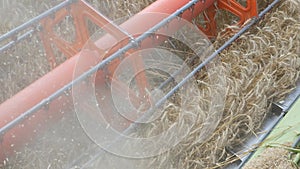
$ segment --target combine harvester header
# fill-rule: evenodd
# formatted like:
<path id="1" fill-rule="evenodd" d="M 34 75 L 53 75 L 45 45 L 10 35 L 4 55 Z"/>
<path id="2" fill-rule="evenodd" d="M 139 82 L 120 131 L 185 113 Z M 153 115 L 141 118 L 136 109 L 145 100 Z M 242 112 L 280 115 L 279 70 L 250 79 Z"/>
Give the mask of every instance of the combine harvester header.
<path id="1" fill-rule="evenodd" d="M 0 160 L 3 161 L 7 158 L 13 156 L 16 150 L 21 149 L 28 141 L 33 140 L 36 130 L 41 128 L 51 121 L 55 121 L 61 118 L 64 112 L 73 111 L 75 102 L 71 96 L 74 86 L 79 86 L 80 90 L 87 90 L 83 83 L 89 83 L 89 77 L 95 77 L 95 89 L 104 95 L 95 96 L 99 98 L 107 95 L 107 84 L 117 84 L 120 95 L 125 90 L 136 105 L 140 106 L 141 102 L 151 102 L 151 96 L 147 95 L 147 89 L 150 83 L 146 74 L 138 71 L 145 68 L 143 59 L 132 60 L 133 64 L 134 74 L 140 74 L 134 78 L 140 95 L 136 96 L 134 91 L 113 76 L 117 68 L 126 57 L 135 52 L 162 44 L 167 38 L 164 34 L 173 35 L 184 25 L 175 18 L 181 18 L 192 23 L 197 18 L 203 17 L 206 24 L 196 24 L 198 29 L 211 39 L 217 36 L 218 32 L 216 18 L 217 10 L 229 12 L 240 19 L 236 25 L 241 27 L 240 31 L 198 65 L 190 72 L 171 90 L 157 102 L 152 104 L 159 106 L 171 96 L 202 68 L 211 61 L 223 50 L 265 15 L 271 8 L 281 1 L 275 0 L 260 14 L 258 14 L 257 0 L 247 0 L 246 8 L 235 0 L 157 0 L 140 12 L 119 25 L 105 16 L 83 0 L 67 0 L 25 23 L 0 37 L 0 42 L 8 42 L 0 48 L 1 54 L 33 34 L 38 34 L 43 44 L 47 59 L 52 70 L 48 73 L 0 105 Z M 75 33 L 74 40 L 70 42 L 57 34 L 55 28 L 68 16 L 72 17 Z M 132 121 L 125 119 L 119 119 L 118 124 L 112 124 L 116 130 L 125 131 L 132 126 Z M 91 39 L 92 35 L 89 29 L 89 23 L 96 25 L 105 33 L 98 39 Z M 59 65 L 54 46 L 68 59 Z M 107 110 L 113 110 L 110 99 L 99 104 L 107 106 Z M 113 122 L 114 118 L 108 111 L 105 116 Z M 81 70 L 76 70 L 79 64 Z"/>

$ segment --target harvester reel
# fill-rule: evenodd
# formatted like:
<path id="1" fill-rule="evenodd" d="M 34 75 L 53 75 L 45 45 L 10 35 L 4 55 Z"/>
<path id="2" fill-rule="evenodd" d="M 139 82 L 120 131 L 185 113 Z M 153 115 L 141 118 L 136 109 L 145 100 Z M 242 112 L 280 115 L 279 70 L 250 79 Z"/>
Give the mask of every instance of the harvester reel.
<path id="1" fill-rule="evenodd" d="M 161 28 L 150 37 L 142 41 L 134 49 L 124 50 L 125 41 L 136 39 L 143 34 L 143 29 L 128 33 L 129 37 L 121 37 L 110 35 L 103 35 L 102 28 L 92 36 L 82 50 L 81 55 L 77 61 L 74 77 L 75 79 L 90 68 L 100 63 L 105 63 L 97 72 L 91 75 L 84 81 L 73 87 L 73 96 L 75 109 L 79 121 L 86 133 L 95 143 L 108 152 L 122 157 L 141 158 L 157 156 L 173 148 L 186 138 L 194 125 L 201 119 L 203 124 L 202 131 L 197 139 L 199 143 L 205 141 L 215 129 L 222 115 L 223 103 L 225 95 L 225 81 L 219 78 L 224 77 L 222 71 L 217 69 L 220 62 L 216 59 L 206 66 L 209 82 L 213 86 L 206 110 L 199 108 L 200 91 L 194 78 L 185 79 L 191 71 L 192 61 L 199 60 L 203 61 L 214 51 L 209 39 L 194 25 L 180 17 L 169 22 L 167 26 Z M 154 47 L 148 44 L 166 43 L 171 39 L 188 46 L 194 54 L 191 58 L 184 58 L 166 48 Z M 111 49 L 103 49 L 100 43 L 95 41 L 104 37 L 113 41 Z M 153 13 L 134 16 L 138 18 L 166 18 L 167 14 Z M 107 56 L 117 45 L 121 54 L 113 60 L 107 60 Z M 151 125 L 163 130 L 147 136 L 142 136 L 145 131 Z M 176 115 L 173 122 L 164 116 L 170 116 L 172 110 Z M 177 33 L 173 34 L 172 26 L 178 26 L 182 27 Z M 188 81 L 179 88 L 172 90 L 184 80 Z M 127 32 L 122 27 L 115 25 L 121 30 Z M 170 93 L 175 95 L 170 97 Z"/>
<path id="2" fill-rule="evenodd" d="M 104 150 L 108 156 L 114 155 L 112 159 L 125 161 L 129 158 L 138 159 L 157 156 L 170 150 L 175 149 L 177 145 L 186 141 L 195 144 L 201 144 L 211 137 L 222 116 L 226 91 L 225 75 L 221 68 L 217 55 L 260 19 L 263 15 L 258 16 L 256 0 L 247 0 L 247 5 L 243 6 L 236 0 L 180 0 L 176 1 L 168 0 L 158 0 L 144 9 L 140 13 L 129 18 L 112 21 L 96 10 L 83 0 L 67 0 L 0 37 L 0 42 L 5 44 L 0 49 L 0 53 L 6 51 L 35 32 L 39 34 L 50 66 L 53 70 L 17 94 L 0 105 L 0 124 L 1 150 L 0 157 L 2 161 L 16 153 L 15 147 L 23 147 L 27 140 L 32 140 L 36 128 L 50 119 L 55 120 L 61 118 L 65 112 L 73 112 L 73 104 L 80 124 L 89 138 Z M 251 21 L 215 52 L 208 38 L 215 38 L 218 32 L 216 18 L 218 9 L 225 10 L 239 18 L 235 26 L 243 26 L 247 20 Z M 72 18 L 74 29 L 74 39 L 69 41 L 55 32 L 55 28 L 64 21 L 66 17 Z M 66 57 L 66 61 L 60 65 L 55 49 Z M 99 26 L 99 31 L 91 35 L 89 23 Z M 95 154 L 91 159 L 96 159 L 101 155 L 102 151 Z M 202 24 L 198 19 L 201 14 L 203 19 Z M 121 161 L 116 168 L 123 168 Z M 180 50 L 183 45 L 188 51 Z M 17 139 L 12 136 L 18 135 Z M 29 96 L 33 98 L 26 99 Z"/>

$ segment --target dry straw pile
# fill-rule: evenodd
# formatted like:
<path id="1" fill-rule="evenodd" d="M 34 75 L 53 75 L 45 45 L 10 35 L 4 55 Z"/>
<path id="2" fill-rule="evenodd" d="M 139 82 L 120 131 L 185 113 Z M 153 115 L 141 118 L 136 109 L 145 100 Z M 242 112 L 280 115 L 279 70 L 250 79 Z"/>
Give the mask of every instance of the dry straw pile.
<path id="1" fill-rule="evenodd" d="M 170 151 L 155 158 L 145 160 L 131 161 L 135 165 L 145 166 L 145 164 L 151 168 L 217 168 L 225 165 L 229 160 L 233 160 L 230 150 L 234 150 L 243 143 L 248 136 L 259 131 L 260 125 L 269 109 L 272 102 L 276 102 L 282 100 L 286 94 L 292 90 L 299 76 L 300 68 L 300 25 L 299 0 L 285 0 L 247 33 L 242 36 L 227 49 L 221 53 L 219 57 L 222 64 L 220 68 L 227 74 L 223 78 L 226 82 L 226 96 L 224 112 L 219 124 L 216 129 L 205 142 L 196 140 L 203 131 L 203 116 L 199 116 L 192 130 L 192 134 L 188 135 L 183 142 Z M 64 118 L 43 135 L 32 145 L 19 152 L 15 159 L 9 159 L 5 168 L 47 168 L 66 168 L 79 156 L 83 154 L 87 149 L 92 153 L 95 149 L 95 145 L 87 139 L 77 123 L 75 117 L 71 115 Z M 38 77 L 48 71 L 41 46 L 29 46 L 20 50 L 20 46 L 13 49 L 1 59 L 1 76 L 0 80 L 2 88 L 1 101 L 9 97 Z M 111 18 L 118 18 L 125 15 L 133 15 L 152 2 L 139 0 L 123 1 L 101 1 L 91 0 L 89 1 Z M 191 107 L 207 111 L 205 98 L 214 88 L 207 83 L 200 83 L 199 88 L 205 91 L 195 94 L 195 99 L 199 99 L 198 104 Z M 180 108 L 173 104 L 166 112 L 168 119 L 177 118 Z M 147 135 L 165 126 L 143 128 L 143 135 Z M 197 80 L 203 82 L 207 81 L 207 75 L 202 71 L 197 76 Z M 228 37 L 217 38 L 215 47 L 220 46 Z M 101 168 L 102 159 L 98 159 L 91 167 Z M 264 8 L 266 4 L 273 0 L 260 1 L 260 8 Z M 13 26 L 4 27 L 2 23 L 1 28 L 2 34 Z M 114 163 L 123 162 L 117 158 L 110 158 Z M 25 72 L 30 75 L 29 79 L 22 79 Z M 20 9 L 25 8 L 16 3 L 16 8 Z M 13 24 L 18 24 L 24 21 L 20 19 Z M 33 15 L 29 11 L 27 20 Z M 34 9 L 35 3 L 28 5 Z M 31 43 L 36 44 L 38 40 Z M 210 112 L 203 115 L 208 116 Z M 30 4 L 30 0 L 25 1 Z"/>
<path id="2" fill-rule="evenodd" d="M 277 148 L 270 147 L 265 149 L 260 157 L 253 160 L 252 162 L 245 165 L 244 169 L 254 169 L 258 168 L 265 169 L 273 168 L 280 169 L 295 169 L 299 168 L 292 162 L 289 156 L 290 156 L 290 152 L 284 148 L 276 147 Z M 289 147 L 292 145 L 288 145 Z"/>

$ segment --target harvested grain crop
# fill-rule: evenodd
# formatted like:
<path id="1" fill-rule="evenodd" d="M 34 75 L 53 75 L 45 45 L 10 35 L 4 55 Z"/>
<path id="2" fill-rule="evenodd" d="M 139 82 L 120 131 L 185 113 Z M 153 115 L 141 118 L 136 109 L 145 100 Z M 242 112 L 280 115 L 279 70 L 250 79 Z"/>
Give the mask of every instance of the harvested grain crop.
<path id="1" fill-rule="evenodd" d="M 261 155 L 260 155 L 252 161 L 245 166 L 244 169 L 257 169 L 255 168 L 268 169 L 272 168 L 281 169 L 294 169 L 298 168 L 294 163 L 293 165 L 292 159 L 289 158 L 290 152 L 282 146 L 283 147 L 278 146 L 280 147 L 268 147 L 263 151 Z M 286 144 L 286 146 L 290 146 L 290 144 Z"/>

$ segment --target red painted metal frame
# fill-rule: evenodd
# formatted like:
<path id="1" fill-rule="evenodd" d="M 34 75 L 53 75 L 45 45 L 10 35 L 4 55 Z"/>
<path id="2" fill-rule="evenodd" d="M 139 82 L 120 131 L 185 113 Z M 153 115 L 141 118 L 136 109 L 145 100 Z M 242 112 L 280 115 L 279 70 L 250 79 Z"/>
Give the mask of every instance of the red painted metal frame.
<path id="1" fill-rule="evenodd" d="M 116 45 L 110 36 L 106 36 L 96 41 L 94 45 L 98 50 L 103 51 L 112 48 L 105 57 L 116 51 L 129 40 L 129 37 L 112 24 L 111 21 L 106 18 L 83 1 L 79 0 L 78 2 L 71 5 L 70 8 L 58 11 L 54 17 L 47 18 L 41 21 L 42 29 L 40 35 L 45 47 L 50 66 L 54 69 L 50 72 L 17 94 L 0 105 L 0 127 L 2 127 L 21 114 L 51 95 L 53 93 L 67 84 L 72 81 L 74 71 L 76 63 L 81 53 L 81 50 L 89 37 L 86 21 L 88 19 L 103 29 L 112 36 L 116 36 L 115 39 L 124 39 Z M 28 141 L 32 139 L 36 130 L 42 126 L 50 119 L 54 120 L 62 117 L 61 113 L 70 109 L 67 105 L 72 106 L 72 101 L 70 97 L 65 96 L 61 96 L 53 101 L 46 107 L 37 113 L 9 131 L 2 136 L 0 144 L 0 160 L 3 161 L 7 157 L 11 155 L 19 148 Z M 182 13 L 182 17 L 189 21 L 205 11 L 207 12 L 205 18 L 208 22 L 205 28 L 199 26 L 204 32 L 211 36 L 215 36 L 217 32 L 215 17 L 216 13 L 216 7 L 230 11 L 241 18 L 239 24 L 252 17 L 257 16 L 256 5 L 256 0 L 248 0 L 248 5 L 245 9 L 234 0 L 218 0 L 217 5 L 214 5 L 215 0 L 200 0 L 194 7 L 194 11 L 188 10 Z M 130 33 L 134 33 L 138 32 L 143 33 L 161 21 L 164 18 L 143 18 L 138 16 L 149 13 L 158 13 L 171 14 L 189 2 L 189 0 L 181 0 L 177 1 L 169 0 L 158 0 L 135 16 L 134 16 L 120 26 Z M 76 35 L 74 42 L 67 42 L 55 34 L 54 27 L 63 20 L 66 15 L 71 15 L 74 20 Z M 51 45 L 55 45 L 62 53 L 66 55 L 69 59 L 59 66 L 57 64 L 53 50 Z M 140 89 L 147 87 L 147 80 L 143 74 L 138 79 Z M 154 46 L 150 39 L 142 43 L 141 47 Z M 113 71 L 120 62 L 117 61 L 109 65 L 109 71 Z M 105 81 L 103 74 L 100 73 L 100 81 Z M 133 65 L 141 66 L 142 61 L 138 61 Z M 87 63 L 95 61 L 87 59 L 82 61 Z M 171 30 L 175 32 L 179 27 L 174 26 Z M 139 92 L 143 93 L 143 89 Z"/>
<path id="2" fill-rule="evenodd" d="M 216 36 L 218 32 L 216 19 L 217 9 L 221 14 L 220 10 L 224 10 L 229 12 L 236 16 L 240 19 L 237 24 L 238 26 L 242 26 L 246 21 L 254 17 L 258 17 L 257 2 L 256 0 L 247 0 L 247 5 L 246 7 L 242 5 L 235 0 L 217 0 L 215 4 L 206 9 L 203 15 L 205 22 L 205 26 L 198 25 L 198 28 L 204 32 L 207 36 L 212 38 Z"/>
<path id="3" fill-rule="evenodd" d="M 100 27 L 103 27 L 104 25 L 108 25 L 111 21 L 83 1 L 78 1 L 78 3 L 71 4 L 70 8 L 68 8 L 58 11 L 54 17 L 54 18 L 49 17 L 41 21 L 41 23 L 43 30 L 40 34 L 48 59 L 50 65 L 53 69 L 57 64 L 53 50 L 51 44 L 56 46 L 63 54 L 69 58 L 73 56 L 79 52 L 83 46 L 90 36 L 88 31 L 87 18 Z M 216 11 L 220 9 L 228 11 L 240 18 L 238 25 L 241 26 L 245 21 L 258 15 L 257 8 L 257 4 L 256 0 L 247 0 L 247 6 L 245 7 L 243 6 L 235 0 L 217 0 L 215 5 L 209 6 L 203 13 L 205 21 L 206 22 L 205 27 L 199 25 L 199 29 L 201 29 L 207 36 L 211 37 L 215 37 L 217 34 Z M 68 15 L 73 17 L 75 28 L 75 38 L 74 42 L 69 42 L 63 39 L 56 34 L 53 28 L 62 21 Z M 106 32 L 121 37 L 126 36 L 116 28 L 111 26 L 105 28 Z"/>
<path id="4" fill-rule="evenodd" d="M 56 63 L 55 55 L 51 46 L 51 45 L 55 45 L 63 54 L 69 58 L 75 55 L 80 52 L 83 46 L 90 37 L 88 29 L 87 20 L 89 20 L 103 29 L 109 34 L 123 38 L 127 36 L 123 32 L 119 31 L 116 27 L 112 26 L 111 21 L 100 13 L 93 9 L 90 5 L 83 1 L 79 1 L 76 3 L 74 3 L 68 8 L 63 9 L 57 12 L 55 16 L 46 18 L 41 21 L 42 31 L 40 32 L 40 36 L 42 40 L 50 65 L 53 68 L 57 66 L 57 61 Z M 63 21 L 69 14 L 74 20 L 75 32 L 75 37 L 74 42 L 69 42 L 63 39 L 55 33 L 54 27 Z"/>

